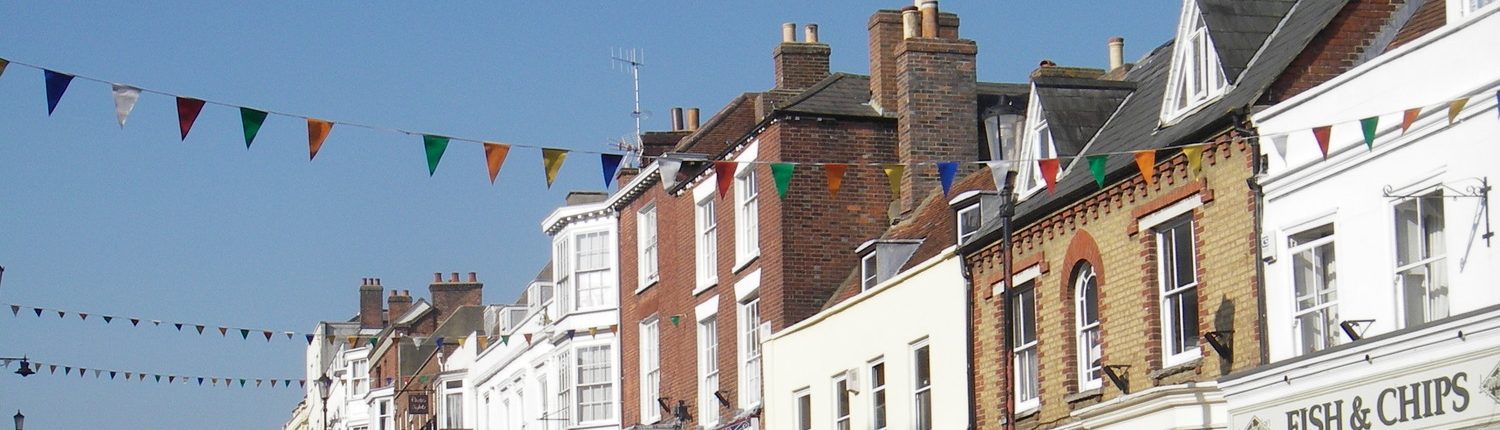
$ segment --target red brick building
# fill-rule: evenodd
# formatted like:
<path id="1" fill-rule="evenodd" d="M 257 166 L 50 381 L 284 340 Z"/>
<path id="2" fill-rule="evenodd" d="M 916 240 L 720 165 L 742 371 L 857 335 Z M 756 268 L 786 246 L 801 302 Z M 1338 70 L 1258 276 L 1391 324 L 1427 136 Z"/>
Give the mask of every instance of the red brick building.
<path id="1" fill-rule="evenodd" d="M 621 188 L 610 200 L 620 219 L 622 427 L 631 428 L 716 427 L 757 415 L 761 405 L 759 342 L 770 333 L 805 319 L 822 309 L 858 265 L 855 248 L 911 214 L 923 198 L 939 187 L 935 161 L 975 161 L 990 153 L 979 136 L 983 110 L 1014 94 L 1018 87 L 975 82 L 976 44 L 958 37 L 959 17 L 937 12 L 935 1 L 927 11 L 909 10 L 912 25 L 904 35 L 902 11 L 879 11 L 868 22 L 871 76 L 829 72 L 829 46 L 818 42 L 816 25 L 809 25 L 802 41 L 795 40 L 796 26 L 788 24 L 773 54 L 776 87 L 739 96 L 701 126 L 689 118 L 684 130 L 645 134 L 646 168 L 622 173 Z M 769 162 L 798 163 L 786 194 L 779 197 Z M 822 162 L 848 163 L 837 194 L 830 194 Z M 908 165 L 900 180 L 900 196 L 892 196 L 880 163 Z M 726 193 L 719 194 L 713 161 L 735 163 Z M 970 163 L 961 175 L 977 171 Z"/>

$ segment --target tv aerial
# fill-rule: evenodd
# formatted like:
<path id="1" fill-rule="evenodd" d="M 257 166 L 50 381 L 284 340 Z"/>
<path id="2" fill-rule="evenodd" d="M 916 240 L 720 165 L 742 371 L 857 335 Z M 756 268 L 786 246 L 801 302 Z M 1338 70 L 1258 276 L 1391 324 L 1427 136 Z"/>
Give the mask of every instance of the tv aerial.
<path id="1" fill-rule="evenodd" d="M 651 117 L 651 112 L 641 109 L 640 96 L 639 73 L 640 68 L 645 65 L 643 50 L 636 49 L 612 48 L 611 55 L 611 65 L 614 70 L 629 71 L 632 77 L 633 107 L 631 114 L 635 124 L 635 132 L 631 137 L 618 140 L 610 144 L 626 153 L 625 164 L 630 167 L 639 167 L 642 148 L 640 137 L 642 132 L 641 121 Z"/>

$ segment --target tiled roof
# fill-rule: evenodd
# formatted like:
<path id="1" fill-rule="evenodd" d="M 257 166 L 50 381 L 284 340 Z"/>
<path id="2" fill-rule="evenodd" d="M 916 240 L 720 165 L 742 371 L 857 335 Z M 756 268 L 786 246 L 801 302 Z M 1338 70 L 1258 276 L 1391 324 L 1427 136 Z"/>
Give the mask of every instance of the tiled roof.
<path id="1" fill-rule="evenodd" d="M 1034 80 L 1038 100 L 1046 117 L 1053 140 L 1059 155 L 1070 156 L 1078 154 L 1103 125 L 1107 122 L 1130 93 L 1134 91 L 1135 82 L 1055 77 L 1040 77 Z"/>
<path id="2" fill-rule="evenodd" d="M 881 118 L 882 116 L 869 104 L 870 98 L 869 77 L 845 73 L 833 73 L 833 74 L 789 101 L 779 109 L 784 112 L 859 117 Z"/>
<path id="3" fill-rule="evenodd" d="M 1237 82 L 1257 52 L 1297 1 L 1293 0 L 1198 0 L 1199 8 L 1227 78 L 1231 82 Z"/>

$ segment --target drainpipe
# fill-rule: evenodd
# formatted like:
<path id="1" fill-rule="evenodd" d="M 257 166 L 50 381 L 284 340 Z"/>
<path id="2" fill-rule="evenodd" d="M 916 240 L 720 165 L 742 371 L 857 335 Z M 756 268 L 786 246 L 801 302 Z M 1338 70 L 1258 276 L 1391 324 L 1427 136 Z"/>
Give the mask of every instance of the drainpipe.
<path id="1" fill-rule="evenodd" d="M 1002 201 L 999 215 L 1002 226 L 1002 277 L 1005 287 L 1002 295 L 1003 323 L 1004 330 L 1002 334 L 1005 358 L 1004 390 L 1004 429 L 1011 430 L 1015 428 L 1014 370 L 1013 331 L 1012 305 L 1011 294 L 1014 289 L 1013 280 L 1013 242 L 1012 238 L 1016 199 L 1014 185 L 1017 174 L 1014 170 L 1007 173 L 1001 195 Z"/>
<path id="2" fill-rule="evenodd" d="M 973 321 L 974 313 L 973 309 L 976 304 L 974 299 L 975 289 L 971 270 L 967 260 L 967 255 L 959 252 L 958 256 L 965 287 L 965 299 L 966 303 L 965 310 L 965 356 L 968 363 L 965 369 L 966 377 L 966 387 L 968 399 L 967 412 L 968 430 L 977 430 L 977 409 L 976 388 L 974 382 L 974 350 L 973 345 L 976 340 Z"/>
<path id="3" fill-rule="evenodd" d="M 1250 122 L 1247 114 L 1249 110 L 1248 106 L 1230 115 L 1235 131 L 1249 142 L 1251 155 L 1252 173 L 1246 180 L 1247 185 L 1254 197 L 1253 226 L 1256 254 L 1255 264 L 1257 299 L 1257 309 L 1260 323 L 1256 327 L 1259 343 L 1259 365 L 1269 363 L 1269 357 L 1266 321 L 1267 317 L 1267 302 L 1264 249 L 1258 243 L 1264 233 L 1264 190 L 1259 181 L 1266 168 L 1262 161 L 1261 148 L 1257 129 Z"/>

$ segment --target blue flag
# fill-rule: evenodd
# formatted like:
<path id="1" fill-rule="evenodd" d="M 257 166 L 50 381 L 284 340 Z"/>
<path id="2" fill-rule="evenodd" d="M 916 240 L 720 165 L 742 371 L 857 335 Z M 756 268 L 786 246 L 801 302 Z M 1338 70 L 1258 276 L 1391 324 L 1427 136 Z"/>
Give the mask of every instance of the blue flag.
<path id="1" fill-rule="evenodd" d="M 65 91 L 75 76 L 44 69 L 44 73 L 46 88 L 49 116 L 52 114 Z"/>
<path id="2" fill-rule="evenodd" d="M 606 154 L 601 154 L 601 161 L 606 189 L 610 186 L 622 160 L 622 155 L 604 153 Z"/>
<path id="3" fill-rule="evenodd" d="M 958 166 L 958 162 L 939 162 L 937 165 L 941 185 L 946 197 L 949 193 L 953 182 L 955 178 Z"/>

